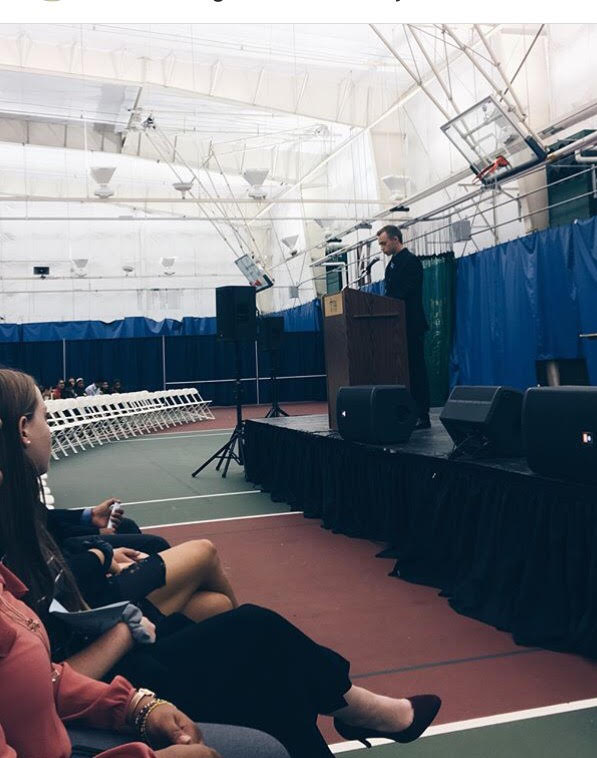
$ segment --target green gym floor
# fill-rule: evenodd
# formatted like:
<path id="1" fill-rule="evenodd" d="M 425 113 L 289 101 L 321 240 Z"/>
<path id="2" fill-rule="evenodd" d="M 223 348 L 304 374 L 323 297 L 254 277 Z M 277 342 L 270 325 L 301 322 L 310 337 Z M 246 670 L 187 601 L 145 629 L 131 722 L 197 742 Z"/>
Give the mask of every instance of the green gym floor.
<path id="1" fill-rule="evenodd" d="M 393 696 L 436 690 L 445 702 L 437 722 L 423 739 L 409 745 L 379 744 L 365 755 L 378 758 L 594 758 L 597 754 L 597 664 L 577 656 L 515 646 L 509 635 L 454 613 L 434 589 L 413 585 L 387 576 L 392 563 L 373 557 L 384 546 L 323 531 L 317 521 L 307 520 L 246 482 L 238 464 L 232 463 L 226 480 L 211 465 L 193 479 L 190 473 L 227 441 L 234 421 L 232 409 L 214 409 L 216 420 L 100 446 L 52 463 L 48 482 L 57 507 L 75 508 L 96 504 L 110 496 L 124 502 L 126 515 L 174 543 L 203 536 L 215 542 L 241 600 L 273 607 L 324 644 L 336 648 L 350 659 L 354 682 Z M 341 742 L 328 719 L 323 717 L 320 726 L 334 753 L 363 751 L 362 745 Z M 299 415 L 325 412 L 324 404 L 284 404 L 287 411 Z M 267 408 L 246 408 L 246 416 L 264 416 Z"/>

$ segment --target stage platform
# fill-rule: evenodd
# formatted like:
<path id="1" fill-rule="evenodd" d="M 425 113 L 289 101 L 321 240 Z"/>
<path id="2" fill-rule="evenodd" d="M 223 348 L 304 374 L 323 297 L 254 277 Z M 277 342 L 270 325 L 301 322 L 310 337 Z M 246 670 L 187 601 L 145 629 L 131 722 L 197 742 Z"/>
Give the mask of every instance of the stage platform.
<path id="1" fill-rule="evenodd" d="M 311 518 L 321 518 L 324 527 L 344 534 L 385 542 L 396 555 L 395 574 L 403 579 L 438 587 L 457 611 L 511 632 L 518 643 L 577 652 L 597 659 L 597 486 L 582 485 L 542 477 L 531 472 L 522 458 L 475 461 L 449 460 L 452 442 L 433 412 L 431 430 L 415 431 L 407 445 L 375 446 L 347 442 L 329 428 L 326 415 L 251 420 L 246 422 L 246 478 L 270 493 L 274 501 L 284 501 Z"/>

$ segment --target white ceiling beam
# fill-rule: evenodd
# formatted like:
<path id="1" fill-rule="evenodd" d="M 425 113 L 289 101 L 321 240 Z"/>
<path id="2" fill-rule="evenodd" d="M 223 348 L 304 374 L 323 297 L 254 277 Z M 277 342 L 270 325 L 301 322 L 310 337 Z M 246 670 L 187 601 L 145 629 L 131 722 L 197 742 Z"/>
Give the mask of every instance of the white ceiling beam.
<path id="1" fill-rule="evenodd" d="M 163 87 L 169 87 L 172 81 L 175 67 L 177 62 L 176 56 L 171 52 L 161 60 L 162 67 Z M 150 59 L 145 58 L 144 73 L 145 77 L 147 73 L 147 66 Z"/>
<path id="2" fill-rule="evenodd" d="M 253 199 L 244 197 L 236 198 L 230 197 L 206 198 L 157 197 L 140 196 L 136 197 L 112 197 L 110 203 L 135 205 L 139 206 L 145 204 L 151 205 L 156 204 L 172 205 L 185 204 L 215 205 L 236 204 L 258 205 L 262 204 Z M 107 205 L 106 201 L 100 200 L 96 197 L 84 196 L 55 196 L 28 194 L 29 195 L 2 193 L 0 197 L 0 203 L 6 202 L 13 203 L 58 203 L 62 202 L 88 204 Z M 323 197 L 319 198 L 303 198 L 300 204 L 333 205 L 372 204 L 392 206 L 396 204 L 396 201 L 388 200 L 371 200 L 371 198 L 351 198 L 331 199 Z M 296 199 L 285 199 L 278 200 L 277 204 L 297 204 Z"/>
<path id="3" fill-rule="evenodd" d="M 183 97 L 204 96 L 225 104 L 250 106 L 256 109 L 303 116 L 315 119 L 333 121 L 335 117 L 334 98 L 338 79 L 311 78 L 305 83 L 301 73 L 304 88 L 298 110 L 291 93 L 296 92 L 296 74 L 280 73 L 263 67 L 259 70 L 217 62 L 210 64 L 196 64 L 170 55 L 159 59 L 135 56 L 125 50 L 119 51 L 116 64 L 111 56 L 102 51 L 73 44 L 70 48 L 43 42 L 23 36 L 16 40 L 0 36 L 0 70 L 62 76 L 83 82 L 166 88 L 165 92 Z M 364 125 L 367 117 L 364 111 L 356 114 L 351 122 L 340 122 L 350 125 Z M 362 101 L 366 101 L 366 88 L 363 84 Z M 378 109 L 383 98 L 388 93 L 380 93 Z M 313 93 L 314 97 L 306 97 L 307 93 Z M 329 90 L 326 97 L 325 88 Z"/>
<path id="4" fill-rule="evenodd" d="M 220 60 L 218 60 L 211 66 L 211 73 L 209 91 L 209 96 L 212 97 L 216 91 L 219 76 L 222 68 L 222 64 Z"/>
<path id="5" fill-rule="evenodd" d="M 301 101 L 305 92 L 309 78 L 309 74 L 305 73 L 302 80 L 299 92 L 297 97 L 296 104 L 294 110 L 295 113 L 298 113 Z"/>
<path id="6" fill-rule="evenodd" d="M 121 217 L 113 216 L 74 216 L 70 215 L 54 216 L 37 216 L 29 214 L 22 216 L 3 216 L 2 222 L 64 221 L 73 222 L 117 222 L 121 223 L 136 222 L 209 222 L 245 224 L 250 217 L 246 216 L 211 215 L 199 216 L 191 216 L 187 214 L 178 216 L 166 216 L 162 217 L 153 215 L 136 218 L 132 216 Z M 274 221 L 308 221 L 321 217 L 315 213 L 312 215 L 306 214 L 290 216 L 276 216 Z M 330 221 L 353 222 L 361 218 L 354 215 L 335 215 L 326 218 Z"/>
<path id="7" fill-rule="evenodd" d="M 16 44 L 18 55 L 19 65 L 22 69 L 27 66 L 29 55 L 33 47 L 33 43 L 30 37 L 27 34 L 23 33 L 17 37 Z"/>
<path id="8" fill-rule="evenodd" d="M 353 82 L 349 76 L 343 83 L 343 85 L 340 96 L 336 113 L 335 121 L 339 122 L 342 116 L 343 111 L 353 87 Z"/>
<path id="9" fill-rule="evenodd" d="M 113 153 L 120 153 L 122 149 L 121 135 L 114 133 L 110 127 L 84 125 L 74 122 L 67 123 L 67 131 L 64 122 L 55 122 L 48 120 L 34 120 L 0 116 L 0 142 L 37 145 L 47 147 L 78 149 L 85 149 L 86 141 L 88 149 Z"/>
<path id="10" fill-rule="evenodd" d="M 255 88 L 253 97 L 251 103 L 252 106 L 255 106 L 257 104 L 257 100 L 259 95 L 265 71 L 265 67 L 262 67 L 259 72 Z"/>

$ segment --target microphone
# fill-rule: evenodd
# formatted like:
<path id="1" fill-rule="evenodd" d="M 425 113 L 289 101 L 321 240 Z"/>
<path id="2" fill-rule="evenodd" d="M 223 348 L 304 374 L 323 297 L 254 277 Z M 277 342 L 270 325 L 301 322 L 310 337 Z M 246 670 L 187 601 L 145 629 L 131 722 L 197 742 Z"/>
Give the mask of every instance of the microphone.
<path id="1" fill-rule="evenodd" d="M 365 270 L 365 271 L 368 275 L 372 267 L 376 262 L 380 260 L 380 256 L 378 255 L 371 259 L 368 264 Z"/>

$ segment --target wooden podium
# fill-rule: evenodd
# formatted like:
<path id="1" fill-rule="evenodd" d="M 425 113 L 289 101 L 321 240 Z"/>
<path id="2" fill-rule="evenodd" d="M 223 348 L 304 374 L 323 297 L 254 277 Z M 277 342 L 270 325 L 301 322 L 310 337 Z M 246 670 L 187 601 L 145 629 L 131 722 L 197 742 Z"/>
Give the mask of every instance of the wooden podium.
<path id="1" fill-rule="evenodd" d="M 405 308 L 403 301 L 347 288 L 338 294 L 323 296 L 324 338 L 330 428 L 336 429 L 336 398 L 339 387 L 375 384 L 401 384 L 409 386 L 408 356 L 407 352 Z"/>

